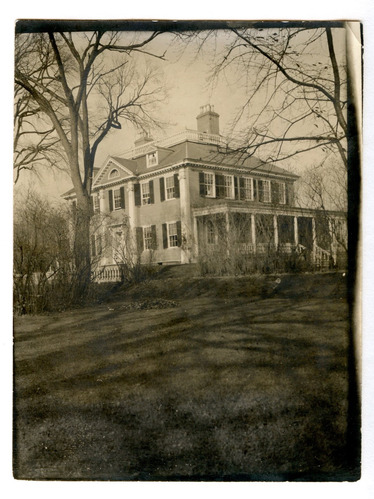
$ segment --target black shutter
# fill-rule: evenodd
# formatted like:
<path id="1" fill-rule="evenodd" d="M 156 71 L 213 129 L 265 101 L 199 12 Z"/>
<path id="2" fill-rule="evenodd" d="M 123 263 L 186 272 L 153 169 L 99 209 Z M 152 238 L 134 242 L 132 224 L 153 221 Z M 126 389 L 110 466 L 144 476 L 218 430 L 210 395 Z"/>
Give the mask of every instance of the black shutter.
<path id="1" fill-rule="evenodd" d="M 150 204 L 154 204 L 154 185 L 153 180 L 150 180 L 149 183 L 150 200 Z"/>
<path id="2" fill-rule="evenodd" d="M 235 199 L 238 200 L 239 198 L 239 181 L 238 177 L 234 176 L 234 187 Z"/>
<path id="3" fill-rule="evenodd" d="M 151 227 L 152 245 L 152 249 L 155 250 L 157 249 L 157 238 L 156 229 L 156 225 L 152 225 Z"/>
<path id="4" fill-rule="evenodd" d="M 121 187 L 120 188 L 120 198 L 121 208 L 125 208 L 125 199 L 124 186 L 123 186 Z"/>
<path id="5" fill-rule="evenodd" d="M 136 235 L 137 251 L 139 256 L 142 252 L 144 248 L 143 235 L 143 228 L 141 227 L 136 227 Z"/>
<path id="6" fill-rule="evenodd" d="M 164 249 L 168 248 L 168 241 L 167 228 L 167 224 L 165 223 L 163 224 L 162 225 L 162 231 L 163 243 L 163 247 Z"/>
<path id="7" fill-rule="evenodd" d="M 177 221 L 176 223 L 177 229 L 177 245 L 179 248 L 182 244 L 182 234 L 181 225 L 181 221 Z"/>
<path id="8" fill-rule="evenodd" d="M 204 178 L 204 174 L 203 172 L 199 172 L 199 182 L 200 196 L 205 196 L 205 191 Z"/>
<path id="9" fill-rule="evenodd" d="M 113 210 L 113 191 L 111 190 L 108 191 L 109 203 L 109 211 L 112 212 Z"/>
<path id="10" fill-rule="evenodd" d="M 141 204 L 141 199 L 140 184 L 134 184 L 134 192 L 135 206 L 140 206 Z"/>
<path id="11" fill-rule="evenodd" d="M 174 173 L 174 196 L 175 198 L 179 198 L 180 196 L 179 179 L 179 176 L 177 172 L 175 175 Z"/>
<path id="12" fill-rule="evenodd" d="M 253 181 L 253 197 L 254 201 L 258 201 L 258 181 L 259 180 L 255 179 Z"/>
<path id="13" fill-rule="evenodd" d="M 279 186 L 278 182 L 271 181 L 270 184 L 271 198 L 271 202 L 275 204 L 279 204 Z"/>
<path id="14" fill-rule="evenodd" d="M 95 235 L 91 235 L 91 256 L 95 257 L 96 255 L 96 248 L 95 239 Z"/>
<path id="15" fill-rule="evenodd" d="M 244 178 L 240 177 L 239 180 L 239 199 L 246 199 L 245 192 L 245 182 Z"/>
<path id="16" fill-rule="evenodd" d="M 161 201 L 164 201 L 165 199 L 165 186 L 164 177 L 161 177 L 160 180 L 160 197 Z"/>
<path id="17" fill-rule="evenodd" d="M 261 202 L 263 202 L 263 195 L 264 193 L 263 182 L 262 180 L 258 180 L 258 200 Z"/>
<path id="18" fill-rule="evenodd" d="M 292 206 L 293 202 L 293 185 L 289 183 L 286 183 L 285 188 L 286 186 L 286 205 L 291 206 Z"/>

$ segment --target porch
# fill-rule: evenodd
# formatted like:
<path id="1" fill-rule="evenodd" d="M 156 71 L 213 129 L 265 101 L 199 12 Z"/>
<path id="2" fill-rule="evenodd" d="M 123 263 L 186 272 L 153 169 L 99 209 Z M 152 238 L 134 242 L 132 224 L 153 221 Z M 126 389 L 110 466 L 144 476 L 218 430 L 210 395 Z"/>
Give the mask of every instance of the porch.
<path id="1" fill-rule="evenodd" d="M 227 205 L 218 207 L 193 210 L 194 230 L 194 236 L 196 243 L 196 252 L 200 260 L 204 255 L 210 258 L 217 258 L 220 254 L 228 258 L 242 258 L 249 265 L 261 268 L 261 261 L 265 262 L 266 266 L 276 269 L 314 270 L 325 271 L 338 266 L 342 267 L 342 260 L 339 256 L 339 250 L 336 238 L 331 223 L 331 216 L 344 220 L 344 214 L 333 212 L 326 212 L 296 208 L 281 210 L 270 206 L 266 209 L 245 209 L 241 206 Z"/>

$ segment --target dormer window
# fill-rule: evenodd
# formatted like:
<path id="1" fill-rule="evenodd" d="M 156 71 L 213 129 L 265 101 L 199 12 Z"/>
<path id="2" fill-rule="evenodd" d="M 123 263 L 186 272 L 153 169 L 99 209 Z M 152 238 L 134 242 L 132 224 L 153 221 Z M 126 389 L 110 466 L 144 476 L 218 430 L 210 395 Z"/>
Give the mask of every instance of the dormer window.
<path id="1" fill-rule="evenodd" d="M 120 174 L 119 173 L 118 169 L 115 168 L 113 169 L 109 172 L 108 178 L 111 179 L 119 177 Z"/>
<path id="2" fill-rule="evenodd" d="M 158 164 L 158 155 L 157 151 L 153 151 L 155 152 L 148 153 L 147 156 L 147 168 L 155 166 Z"/>

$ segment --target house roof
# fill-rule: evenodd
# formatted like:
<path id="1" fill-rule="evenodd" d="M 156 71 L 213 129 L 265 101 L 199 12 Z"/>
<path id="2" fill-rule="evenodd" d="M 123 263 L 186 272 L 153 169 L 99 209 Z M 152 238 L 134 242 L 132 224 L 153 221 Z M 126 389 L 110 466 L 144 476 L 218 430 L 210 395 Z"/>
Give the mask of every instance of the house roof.
<path id="1" fill-rule="evenodd" d="M 296 179 L 298 176 L 289 172 L 288 171 L 273 164 L 266 163 L 254 157 L 249 157 L 240 152 L 234 151 L 215 144 L 201 143 L 188 140 L 166 149 L 162 147 L 162 154 L 160 154 L 158 164 L 152 167 L 147 167 L 146 160 L 146 154 L 131 161 L 131 165 L 126 164 L 127 167 L 132 170 L 134 174 L 139 175 L 159 170 L 166 167 L 186 161 L 197 161 L 213 165 L 227 166 L 247 169 L 252 172 L 259 172 L 271 174 L 285 175 Z M 117 161 L 130 161 L 117 157 L 112 157 Z"/>
<path id="2" fill-rule="evenodd" d="M 97 187 L 102 184 L 108 183 L 108 180 L 104 181 L 109 170 L 113 163 L 122 167 L 123 171 L 120 180 L 132 175 L 137 176 L 148 173 L 152 173 L 183 162 L 196 162 L 205 164 L 210 166 L 233 167 L 245 170 L 254 174 L 261 174 L 262 173 L 286 176 L 293 179 L 300 178 L 294 174 L 271 163 L 266 163 L 254 157 L 249 157 L 243 153 L 226 148 L 216 144 L 203 143 L 195 142 L 191 140 L 187 140 L 168 148 L 156 146 L 153 150 L 159 150 L 159 156 L 157 165 L 150 167 L 147 166 L 147 153 L 133 159 L 115 156 L 109 156 L 101 168 L 96 170 L 94 185 Z M 63 197 L 68 197 L 74 194 L 74 188 L 63 194 Z"/>

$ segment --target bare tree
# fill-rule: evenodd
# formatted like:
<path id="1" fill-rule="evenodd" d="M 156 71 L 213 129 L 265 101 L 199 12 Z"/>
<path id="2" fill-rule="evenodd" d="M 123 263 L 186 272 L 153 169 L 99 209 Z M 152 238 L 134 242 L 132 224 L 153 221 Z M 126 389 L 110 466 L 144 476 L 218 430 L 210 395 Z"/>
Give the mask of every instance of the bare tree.
<path id="1" fill-rule="evenodd" d="M 14 252 L 14 306 L 16 311 L 20 313 L 37 313 L 47 309 L 51 306 L 67 306 L 71 304 L 73 279 L 72 266 L 72 254 L 69 233 L 69 219 L 67 210 L 54 207 L 39 195 L 29 191 L 24 199 L 15 203 L 14 218 L 14 236 L 13 240 Z"/>
<path id="2" fill-rule="evenodd" d="M 32 99 L 30 95 L 22 87 L 16 86 L 15 91 L 14 114 L 14 132 L 13 149 L 14 153 L 13 164 L 15 176 L 13 181 L 17 184 L 22 170 L 32 170 L 38 174 L 36 166 L 53 166 L 59 169 L 65 164 L 64 156 L 62 156 L 58 146 L 59 140 L 54 132 L 54 128 L 40 115 L 40 109 Z"/>
<path id="3" fill-rule="evenodd" d="M 87 33 L 50 31 L 46 33 L 18 34 L 16 38 L 15 71 L 15 86 L 23 90 L 19 103 L 17 136 L 18 144 L 22 126 L 24 134 L 28 133 L 27 127 L 33 126 L 38 134 L 35 145 L 24 152 L 23 160 L 19 156 L 16 168 L 18 172 L 46 153 L 46 147 L 58 147 L 64 157 L 77 197 L 75 232 L 75 263 L 77 271 L 81 276 L 79 293 L 84 292 L 90 277 L 90 257 L 89 232 L 91 211 L 90 200 L 94 162 L 98 147 L 112 129 L 120 129 L 125 120 L 143 128 L 155 123 L 150 113 L 153 107 L 162 97 L 162 88 L 155 72 L 146 67 L 141 75 L 136 69 L 132 55 L 140 53 L 163 59 L 165 55 L 152 52 L 151 42 L 160 35 L 158 31 L 128 35 L 99 30 Z M 40 117 L 49 121 L 49 128 L 45 128 L 45 122 L 41 125 Z M 26 120 L 27 113 L 31 113 L 32 120 Z"/>
<path id="4" fill-rule="evenodd" d="M 237 147 L 245 156 L 260 155 L 264 160 L 279 161 L 307 151 L 322 149 L 326 152 L 333 151 L 339 155 L 343 164 L 347 167 L 347 82 L 345 48 L 345 30 L 343 26 L 337 27 L 326 26 L 320 27 L 310 27 L 307 23 L 299 27 L 253 28 L 231 28 L 231 34 L 218 63 L 214 67 L 212 75 L 213 79 L 229 73 L 234 74 L 238 84 L 246 86 L 246 99 L 233 122 L 233 129 L 237 130 L 246 120 L 247 124 L 241 137 L 241 146 Z"/>

